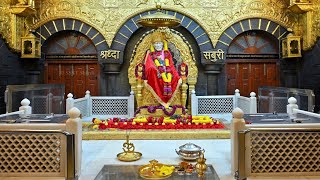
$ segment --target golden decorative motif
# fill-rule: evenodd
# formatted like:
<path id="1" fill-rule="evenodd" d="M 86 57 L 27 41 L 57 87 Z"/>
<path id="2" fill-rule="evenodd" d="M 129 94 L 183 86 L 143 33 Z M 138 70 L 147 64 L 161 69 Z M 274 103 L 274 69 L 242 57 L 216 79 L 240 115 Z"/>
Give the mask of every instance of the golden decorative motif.
<path id="1" fill-rule="evenodd" d="M 73 18 L 84 22 L 97 29 L 105 38 L 108 44 L 111 45 L 115 35 L 122 25 L 136 15 L 140 13 L 154 9 L 155 3 L 159 1 L 163 9 L 175 11 L 190 17 L 200 25 L 208 34 L 214 46 L 222 33 L 234 23 L 247 18 L 265 18 L 280 24 L 286 28 L 292 28 L 295 34 L 300 36 L 304 39 L 303 44 L 303 49 L 312 47 L 320 35 L 320 1 L 310 1 L 314 4 L 308 5 L 308 9 L 312 9 L 311 18 L 307 18 L 305 14 L 299 15 L 289 9 L 290 1 L 276 0 L 201 0 L 197 1 L 191 0 L 137 0 L 133 2 L 129 0 L 120 1 L 114 0 L 35 0 L 36 17 L 31 21 L 27 22 L 28 26 L 35 29 L 52 20 L 62 18 Z M 25 32 L 25 23 L 21 23 L 17 18 L 12 17 L 10 12 L 11 6 L 17 5 L 18 1 L 13 4 L 11 0 L 2 0 L 0 3 L 0 32 L 12 48 L 19 50 L 21 47 L 19 41 L 24 34 L 19 32 Z M 20 4 L 25 5 L 22 0 Z"/>
<path id="2" fill-rule="evenodd" d="M 10 17 L 10 0 L 5 0 L 0 2 L 0 32 L 4 39 L 8 42 L 10 47 L 13 47 L 12 40 L 11 41 L 12 35 L 11 26 L 10 24 L 12 21 Z"/>
<path id="3" fill-rule="evenodd" d="M 312 30 L 313 34 L 312 32 L 312 39 L 311 37 L 312 41 L 310 47 L 314 45 L 318 39 L 316 38 L 320 36 L 320 4 L 319 2 L 316 6 L 314 5 L 313 9 L 314 9 L 313 13 Z"/>

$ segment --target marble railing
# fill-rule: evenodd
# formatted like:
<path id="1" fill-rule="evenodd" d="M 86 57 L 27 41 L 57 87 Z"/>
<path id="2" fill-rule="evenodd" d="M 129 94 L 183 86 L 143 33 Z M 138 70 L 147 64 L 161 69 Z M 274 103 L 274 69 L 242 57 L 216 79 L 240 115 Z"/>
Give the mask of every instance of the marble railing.
<path id="1" fill-rule="evenodd" d="M 82 150 L 82 123 L 80 117 L 80 112 L 77 108 L 73 108 L 68 111 L 69 120 L 65 114 L 66 119 L 58 122 L 46 119 L 41 123 L 42 120 L 33 120 L 30 106 L 22 106 L 18 112 L 19 116 L 14 115 L 18 113 L 9 113 L 0 116 L 0 150 L 2 158 L 0 162 L 0 177 L 62 177 L 65 179 L 73 179 L 75 177 L 80 175 Z M 19 119 L 9 120 L 14 117 Z"/>
<path id="2" fill-rule="evenodd" d="M 134 94 L 132 91 L 129 96 L 92 96 L 90 95 L 90 91 L 86 91 L 86 93 L 85 97 L 77 99 L 73 99 L 73 95 L 70 93 L 68 94 L 66 102 L 66 110 L 67 110 L 73 107 L 77 107 L 81 112 L 81 115 L 84 117 L 102 115 L 106 117 L 106 118 L 113 117 L 126 118 L 130 117 L 134 117 Z"/>
<path id="3" fill-rule="evenodd" d="M 234 95 L 224 95 L 202 96 L 196 96 L 195 91 L 192 92 L 191 97 L 191 103 L 192 115 L 204 115 L 215 116 L 218 114 L 231 114 L 233 110 L 237 107 L 241 108 L 244 112 L 248 114 L 253 113 L 257 113 L 257 103 L 256 94 L 253 92 L 250 93 L 250 97 L 248 98 L 249 97 L 240 96 L 240 92 L 237 88 Z"/>
<path id="4" fill-rule="evenodd" d="M 258 122 L 249 123 L 245 122 L 244 113 L 240 108 L 235 108 L 232 113 L 233 117 L 231 124 L 231 169 L 236 179 L 244 179 L 252 177 L 262 177 L 315 176 L 320 176 L 320 170 L 318 164 L 318 160 L 320 141 L 320 115 L 306 111 L 299 110 L 294 97 L 288 98 L 287 113 L 287 119 L 279 119 L 274 115 L 275 118 Z M 255 114 L 256 117 L 266 115 L 265 114 Z"/>

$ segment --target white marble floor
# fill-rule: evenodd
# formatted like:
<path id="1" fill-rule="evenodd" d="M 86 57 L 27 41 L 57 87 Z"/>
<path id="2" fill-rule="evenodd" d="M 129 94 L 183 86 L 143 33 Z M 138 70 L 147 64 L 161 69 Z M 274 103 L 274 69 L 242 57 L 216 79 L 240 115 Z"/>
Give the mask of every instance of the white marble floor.
<path id="1" fill-rule="evenodd" d="M 206 164 L 212 164 L 221 179 L 233 179 L 230 173 L 230 140 L 130 140 L 135 146 L 137 151 L 142 153 L 143 155 L 141 159 L 137 161 L 133 162 L 122 162 L 116 159 L 118 153 L 122 152 L 122 144 L 125 142 L 121 140 L 113 140 L 109 141 L 105 140 L 101 140 L 99 141 L 83 141 L 83 154 L 81 180 L 93 180 L 94 178 L 105 164 L 137 165 L 141 165 L 148 164 L 150 160 L 155 159 L 161 163 L 170 164 L 174 164 L 178 165 L 182 161 L 176 153 L 175 149 L 182 145 L 186 143 L 191 142 L 202 147 L 205 151 Z"/>

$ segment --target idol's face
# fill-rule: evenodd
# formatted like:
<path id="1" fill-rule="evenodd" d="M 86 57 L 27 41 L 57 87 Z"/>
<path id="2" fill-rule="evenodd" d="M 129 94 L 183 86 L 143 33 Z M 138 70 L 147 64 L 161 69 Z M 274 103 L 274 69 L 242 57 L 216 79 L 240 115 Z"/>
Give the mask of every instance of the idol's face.
<path id="1" fill-rule="evenodd" d="M 155 42 L 153 45 L 156 51 L 160 51 L 163 50 L 163 42 Z"/>

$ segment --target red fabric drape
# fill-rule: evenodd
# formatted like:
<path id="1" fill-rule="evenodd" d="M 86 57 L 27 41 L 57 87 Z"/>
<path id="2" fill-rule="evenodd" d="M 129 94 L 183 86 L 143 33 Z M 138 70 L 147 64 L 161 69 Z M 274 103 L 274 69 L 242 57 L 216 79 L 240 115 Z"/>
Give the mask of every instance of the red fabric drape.
<path id="1" fill-rule="evenodd" d="M 177 71 L 174 66 L 174 65 L 170 51 L 165 51 L 166 54 L 167 52 L 167 57 L 169 61 L 172 77 L 171 85 L 172 91 L 172 95 L 170 95 L 164 96 L 164 82 L 161 76 L 159 78 L 158 75 L 158 68 L 155 64 L 152 57 L 150 52 L 147 53 L 145 59 L 145 72 L 147 84 L 151 87 L 154 92 L 153 93 L 153 94 L 158 96 L 158 101 L 160 100 L 159 104 L 164 104 L 168 103 L 175 93 L 174 93 L 178 87 L 179 83 L 180 77 Z"/>

